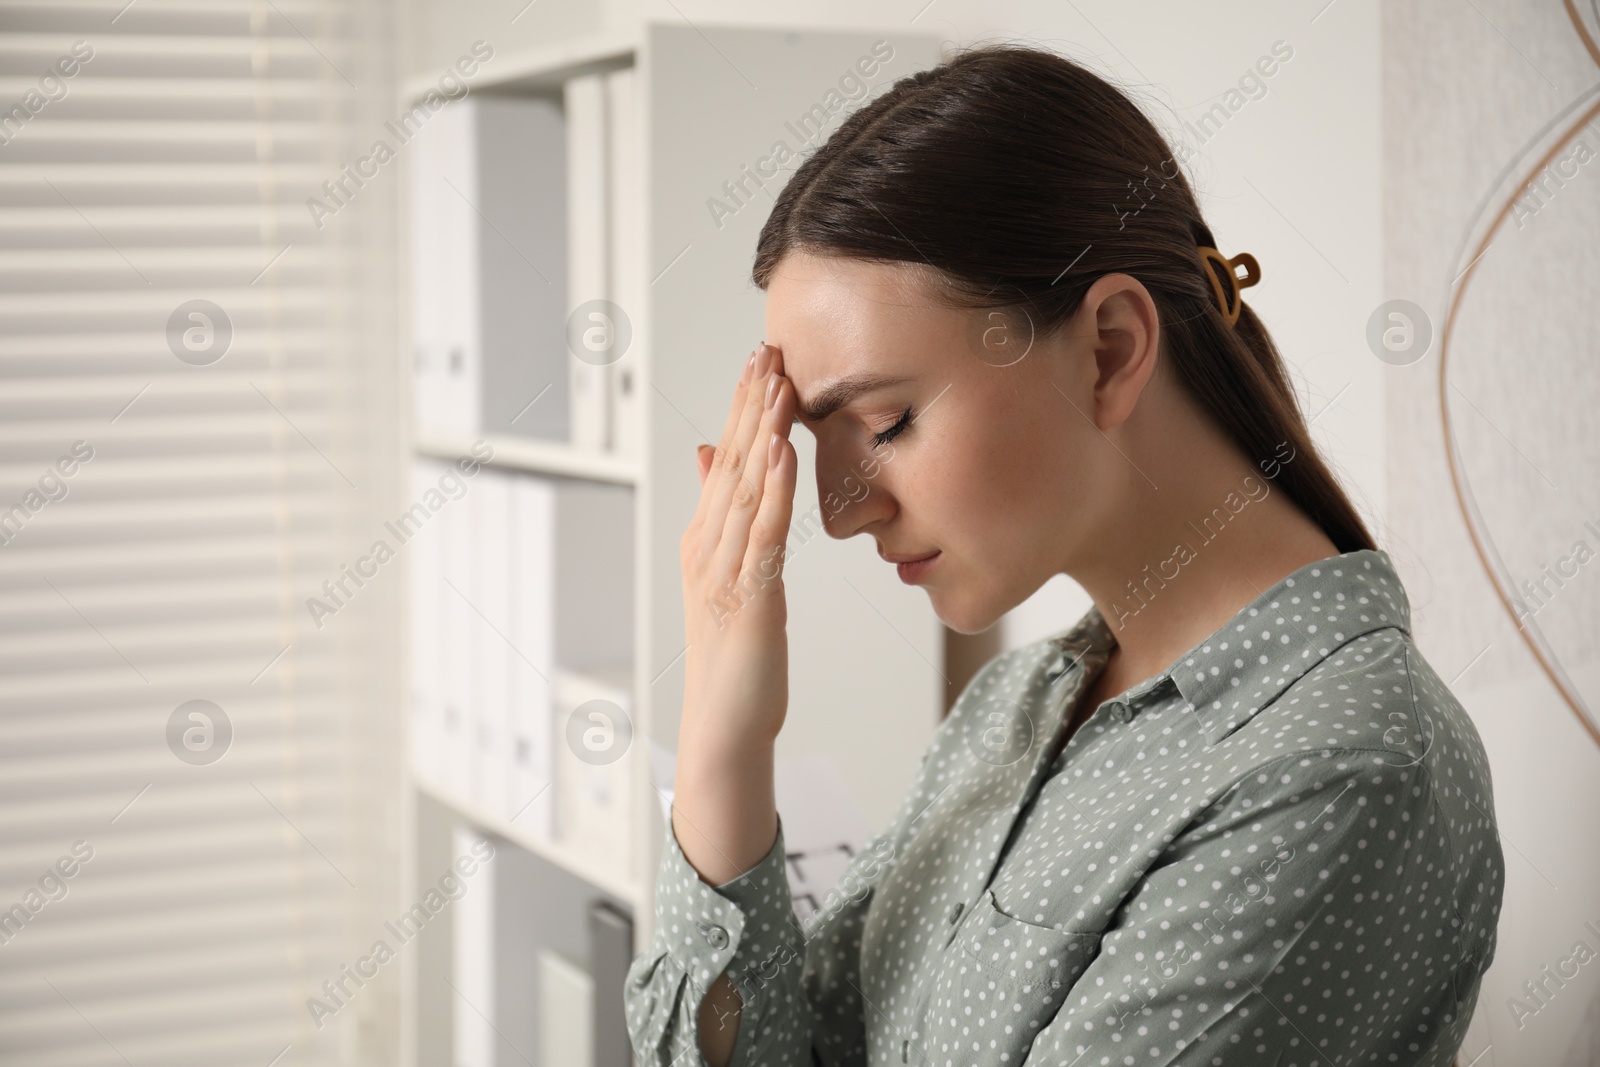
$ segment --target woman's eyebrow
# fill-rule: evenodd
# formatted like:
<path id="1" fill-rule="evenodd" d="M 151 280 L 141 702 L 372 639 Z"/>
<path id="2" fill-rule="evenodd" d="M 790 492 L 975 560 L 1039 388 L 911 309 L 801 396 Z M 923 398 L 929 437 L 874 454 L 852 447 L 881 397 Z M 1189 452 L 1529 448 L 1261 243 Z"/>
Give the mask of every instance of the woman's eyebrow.
<path id="1" fill-rule="evenodd" d="M 800 418 L 809 421 L 821 421 L 843 406 L 859 396 L 881 389 L 911 381 L 910 377 L 867 374 L 836 379 L 824 385 L 808 400 L 797 399 L 797 409 Z"/>

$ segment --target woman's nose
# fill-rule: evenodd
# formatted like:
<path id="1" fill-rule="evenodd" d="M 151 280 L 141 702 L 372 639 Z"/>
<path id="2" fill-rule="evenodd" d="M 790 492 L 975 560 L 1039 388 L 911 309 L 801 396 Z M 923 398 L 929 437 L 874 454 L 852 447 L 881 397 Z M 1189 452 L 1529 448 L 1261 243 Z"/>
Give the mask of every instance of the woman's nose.
<path id="1" fill-rule="evenodd" d="M 818 501 L 822 510 L 824 528 L 832 538 L 845 539 L 857 534 L 867 525 L 892 515 L 895 505 L 881 477 L 882 463 L 869 455 L 847 463 L 827 463 L 819 451 L 817 467 Z"/>

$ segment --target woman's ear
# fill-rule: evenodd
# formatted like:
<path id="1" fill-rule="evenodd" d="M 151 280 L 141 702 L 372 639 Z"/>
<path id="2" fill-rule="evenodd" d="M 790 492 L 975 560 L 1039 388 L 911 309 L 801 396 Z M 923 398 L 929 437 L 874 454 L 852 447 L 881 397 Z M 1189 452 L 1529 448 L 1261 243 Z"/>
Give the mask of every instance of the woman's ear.
<path id="1" fill-rule="evenodd" d="M 1093 323 L 1093 351 L 1097 375 L 1093 391 L 1093 421 L 1102 432 L 1119 425 L 1129 417 L 1155 371 L 1158 360 L 1160 336 L 1159 317 L 1154 300 L 1141 282 L 1127 274 L 1110 274 L 1099 278 L 1085 295 L 1082 311 Z"/>

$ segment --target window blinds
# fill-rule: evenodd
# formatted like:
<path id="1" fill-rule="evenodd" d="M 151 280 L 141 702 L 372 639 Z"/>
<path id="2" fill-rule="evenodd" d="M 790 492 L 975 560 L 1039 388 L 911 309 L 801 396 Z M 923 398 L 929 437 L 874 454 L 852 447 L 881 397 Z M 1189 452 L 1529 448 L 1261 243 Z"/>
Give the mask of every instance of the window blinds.
<path id="1" fill-rule="evenodd" d="M 366 146 L 394 97 L 381 39 L 389 16 L 382 4 L 325 0 L 43 0 L 0 7 L 0 1062 L 52 1066 L 396 1063 L 401 960 L 370 956 L 399 901 L 398 566 L 364 579 L 349 576 L 394 501 L 397 460 L 391 174 L 368 183 L 347 210 L 318 227 L 305 202 Z M 328 582 L 343 590 L 337 615 L 316 620 L 305 606 Z"/>

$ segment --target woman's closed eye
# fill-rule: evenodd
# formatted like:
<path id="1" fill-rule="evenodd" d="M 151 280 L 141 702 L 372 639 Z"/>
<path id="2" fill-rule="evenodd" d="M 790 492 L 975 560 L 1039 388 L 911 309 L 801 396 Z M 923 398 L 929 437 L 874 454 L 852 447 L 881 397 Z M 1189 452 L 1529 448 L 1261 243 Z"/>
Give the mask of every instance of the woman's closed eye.
<path id="1" fill-rule="evenodd" d="M 893 440 L 907 428 L 913 416 L 913 409 L 908 406 L 902 413 L 897 421 L 887 429 L 873 435 L 872 440 L 873 448 L 881 448 Z"/>

